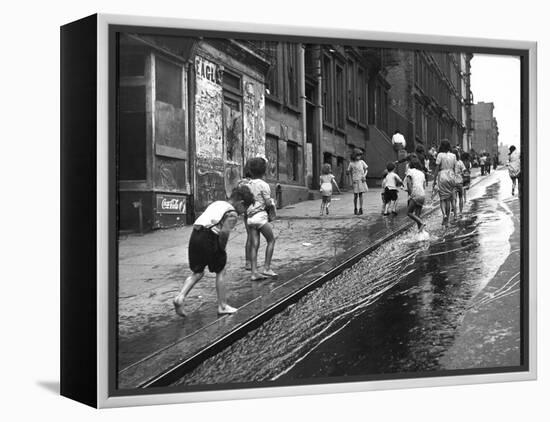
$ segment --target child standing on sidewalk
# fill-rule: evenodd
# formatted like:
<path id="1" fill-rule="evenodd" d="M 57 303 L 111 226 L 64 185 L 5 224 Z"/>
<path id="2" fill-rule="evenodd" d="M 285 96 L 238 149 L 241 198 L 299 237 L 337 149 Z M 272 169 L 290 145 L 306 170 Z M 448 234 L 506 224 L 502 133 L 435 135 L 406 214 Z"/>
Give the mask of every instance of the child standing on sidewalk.
<path id="1" fill-rule="evenodd" d="M 382 182 L 383 196 L 383 202 L 384 204 L 383 215 L 389 215 L 390 209 L 392 214 L 397 215 L 396 207 L 396 203 L 398 198 L 398 187 L 404 184 L 399 176 L 395 172 L 395 164 L 392 162 L 388 162 L 386 167 L 387 173 L 384 178 Z"/>
<path id="2" fill-rule="evenodd" d="M 408 171 L 406 175 L 406 188 L 409 195 L 407 216 L 416 222 L 420 232 L 424 231 L 425 223 L 419 218 L 425 201 L 425 195 L 426 181 L 422 163 L 417 158 L 413 158 L 410 163 Z"/>
<path id="3" fill-rule="evenodd" d="M 331 172 L 331 164 L 325 163 L 322 168 L 322 174 L 320 177 L 320 190 L 322 197 L 320 212 L 321 217 L 325 209 L 327 216 L 329 213 L 329 207 L 331 202 L 331 198 L 333 189 L 333 183 L 339 193 L 341 193 L 338 185 L 335 179 L 335 177 Z"/>
<path id="4" fill-rule="evenodd" d="M 368 172 L 368 166 L 362 159 L 363 152 L 359 149 L 354 149 L 351 159 L 352 160 L 349 165 L 347 171 L 351 178 L 354 195 L 354 214 L 359 215 L 363 214 L 363 193 L 368 191 L 368 187 L 366 181 L 366 176 Z M 359 210 L 357 207 L 357 201 L 359 198 Z"/>
<path id="5" fill-rule="evenodd" d="M 455 202 L 454 206 L 455 214 L 455 219 L 456 217 L 457 206 L 456 202 L 458 202 L 458 212 L 460 216 L 462 216 L 464 201 L 465 192 L 464 185 L 464 175 L 467 169 L 464 163 L 461 158 L 461 155 L 458 149 L 454 149 L 453 152 L 457 159 L 455 166 L 456 190 Z"/>
<path id="6" fill-rule="evenodd" d="M 269 221 L 267 208 L 275 205 L 275 201 L 271 198 L 270 187 L 263 179 L 267 170 L 267 163 L 265 159 L 258 157 L 250 160 L 249 171 L 251 178 L 250 182 L 248 186 L 253 194 L 254 200 L 253 204 L 247 209 L 247 224 L 250 235 L 250 249 L 249 253 L 251 264 L 251 280 L 254 281 L 264 279 L 268 276 L 273 277 L 278 276 L 271 268 L 271 262 L 274 250 L 275 242 L 275 238 L 271 224 Z M 257 266 L 257 257 L 260 239 L 260 232 L 267 242 L 264 265 L 263 271 L 259 272 Z"/>
<path id="7" fill-rule="evenodd" d="M 227 258 L 226 247 L 230 233 L 237 223 L 238 215 L 243 214 L 253 202 L 253 195 L 245 185 L 234 189 L 228 201 L 216 201 L 209 205 L 199 218 L 194 222 L 192 233 L 190 237 L 188 250 L 189 264 L 192 274 L 186 279 L 180 292 L 173 301 L 176 313 L 181 316 L 186 316 L 182 306 L 189 292 L 204 275 L 204 270 L 207 265 L 209 270 L 216 274 L 216 287 L 218 302 L 218 314 L 231 314 L 237 310 L 226 303 L 226 292 L 224 280 Z"/>

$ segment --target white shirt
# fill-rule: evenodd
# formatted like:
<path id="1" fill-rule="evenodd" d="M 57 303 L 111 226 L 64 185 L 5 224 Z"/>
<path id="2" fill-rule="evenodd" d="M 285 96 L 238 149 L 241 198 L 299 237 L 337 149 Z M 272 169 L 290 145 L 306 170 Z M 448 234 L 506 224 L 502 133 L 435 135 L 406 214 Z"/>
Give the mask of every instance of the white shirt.
<path id="1" fill-rule="evenodd" d="M 219 224 L 224 216 L 229 212 L 233 212 L 236 217 L 237 214 L 235 208 L 229 203 L 225 201 L 215 201 L 207 207 L 205 211 L 194 221 L 194 226 L 202 226 L 211 229 L 214 233 L 219 234 L 220 230 Z"/>
<path id="2" fill-rule="evenodd" d="M 392 141 L 392 145 L 399 144 L 401 144 L 404 148 L 406 145 L 406 141 L 404 137 L 401 133 L 396 133 L 392 136 L 391 143 Z"/>

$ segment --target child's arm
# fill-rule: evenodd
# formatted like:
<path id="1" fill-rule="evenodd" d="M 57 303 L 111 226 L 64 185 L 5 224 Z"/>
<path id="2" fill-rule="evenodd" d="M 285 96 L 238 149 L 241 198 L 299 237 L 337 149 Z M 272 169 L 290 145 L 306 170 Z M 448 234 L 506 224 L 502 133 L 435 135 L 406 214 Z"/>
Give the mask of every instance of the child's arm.
<path id="1" fill-rule="evenodd" d="M 403 181 L 396 173 L 395 177 L 397 182 L 397 186 L 401 186 L 403 185 Z"/>
<path id="2" fill-rule="evenodd" d="M 409 176 L 407 176 L 406 179 L 406 189 L 409 194 L 409 196 L 412 190 L 412 178 Z"/>
<path id="3" fill-rule="evenodd" d="M 225 249 L 229 238 L 230 233 L 234 228 L 238 221 L 238 217 L 236 212 L 231 212 L 225 215 L 219 234 L 219 242 L 222 249 Z"/>
<path id="4" fill-rule="evenodd" d="M 341 193 L 340 189 L 338 185 L 334 176 L 333 176 L 331 180 L 334 185 L 336 188 L 339 194 L 340 193 Z"/>

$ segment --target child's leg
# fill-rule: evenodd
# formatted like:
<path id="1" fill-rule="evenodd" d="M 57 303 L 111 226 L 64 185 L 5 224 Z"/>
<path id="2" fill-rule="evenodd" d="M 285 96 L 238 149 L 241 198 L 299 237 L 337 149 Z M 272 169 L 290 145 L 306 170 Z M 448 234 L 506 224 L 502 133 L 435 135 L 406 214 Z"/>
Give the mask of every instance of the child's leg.
<path id="1" fill-rule="evenodd" d="M 245 248 L 245 269 L 250 271 L 251 267 L 251 260 L 250 256 L 251 244 L 251 239 L 250 232 L 251 230 L 246 222 L 245 223 L 245 227 L 247 235 L 246 239 Z"/>
<path id="2" fill-rule="evenodd" d="M 227 294 L 226 293 L 226 289 L 224 281 L 226 270 L 224 269 L 216 274 L 216 287 L 218 302 L 218 314 L 230 314 L 236 312 L 238 309 L 234 308 L 227 304 L 226 298 Z"/>
<path id="3" fill-rule="evenodd" d="M 397 200 L 392 200 L 390 204 L 391 211 L 392 213 L 396 213 L 396 204 Z"/>
<path id="4" fill-rule="evenodd" d="M 322 216 L 324 211 L 325 205 L 324 197 L 323 199 L 322 197 L 320 208 L 320 215 Z"/>
<path id="5" fill-rule="evenodd" d="M 359 201 L 360 205 L 359 209 L 360 213 L 362 213 L 363 203 L 363 196 L 362 192 L 358 194 L 359 196 Z"/>
<path id="6" fill-rule="evenodd" d="M 259 247 L 259 241 L 260 241 L 258 228 L 251 228 L 250 233 L 251 245 L 250 249 L 251 269 L 251 280 L 255 281 L 256 280 L 265 279 L 265 276 L 259 273 L 257 266 L 257 255 Z"/>
<path id="7" fill-rule="evenodd" d="M 411 199 L 409 199 L 408 204 L 407 212 L 407 216 L 417 223 L 417 227 L 421 228 L 423 223 L 421 219 L 415 214 L 416 208 L 416 203 Z"/>
<path id="8" fill-rule="evenodd" d="M 262 271 L 262 274 L 272 276 L 277 276 L 277 274 L 271 270 L 271 263 L 275 245 L 275 237 L 272 229 L 272 225 L 269 223 L 267 223 L 260 228 L 261 235 L 262 234 L 267 242 L 266 249 L 264 265 L 264 271 Z"/>
<path id="9" fill-rule="evenodd" d="M 356 214 L 357 210 L 357 203 L 358 195 L 359 195 L 358 193 L 354 193 L 354 210 Z"/>
<path id="10" fill-rule="evenodd" d="M 182 308 L 183 303 L 185 299 L 189 292 L 193 287 L 204 275 L 204 272 L 194 273 L 185 280 L 182 288 L 179 294 L 175 298 L 173 302 L 175 309 L 176 313 L 181 316 L 186 316 Z"/>

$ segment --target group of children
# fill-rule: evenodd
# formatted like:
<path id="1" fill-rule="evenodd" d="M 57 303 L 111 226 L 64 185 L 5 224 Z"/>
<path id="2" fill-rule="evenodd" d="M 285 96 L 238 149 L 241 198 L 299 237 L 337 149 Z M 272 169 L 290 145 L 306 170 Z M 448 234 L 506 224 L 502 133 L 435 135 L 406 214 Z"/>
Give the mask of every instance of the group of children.
<path id="1" fill-rule="evenodd" d="M 418 224 L 419 231 L 423 231 L 425 224 L 420 217 L 425 198 L 426 181 L 423 164 L 417 156 L 411 156 L 408 160 L 408 168 L 405 178 L 405 183 L 395 172 L 395 162 L 388 162 L 382 182 L 382 211 L 383 215 L 397 214 L 396 206 L 399 188 L 403 187 L 408 193 L 409 197 L 408 202 L 407 215 Z M 363 152 L 359 149 L 354 149 L 347 171 L 351 179 L 354 196 L 354 215 L 363 215 L 363 194 L 369 190 L 365 179 L 368 173 L 368 165 L 362 160 Z M 333 186 L 340 192 L 338 185 L 331 171 L 330 164 L 324 164 L 320 178 L 320 189 L 322 196 L 320 215 L 329 214 L 329 210 Z"/>
<path id="2" fill-rule="evenodd" d="M 219 314 L 232 314 L 237 309 L 227 304 L 224 280 L 227 258 L 226 247 L 230 232 L 234 229 L 239 215 L 243 215 L 247 234 L 245 249 L 245 268 L 251 271 L 251 280 L 255 281 L 278 276 L 270 267 L 275 245 L 275 238 L 271 224 L 270 209 L 275 209 L 275 202 L 271 197 L 270 186 L 263 180 L 267 169 L 267 160 L 261 156 L 249 160 L 245 167 L 245 177 L 232 192 L 228 201 L 216 201 L 209 205 L 194 224 L 188 247 L 189 264 L 192 274 L 184 281 L 182 289 L 173 302 L 177 314 L 184 316 L 183 304 L 189 292 L 198 281 L 202 279 L 206 267 L 216 275 L 216 285 Z M 396 205 L 400 187 L 408 192 L 407 216 L 416 222 L 419 232 L 423 232 L 426 225 L 420 217 L 426 198 L 426 169 L 420 158 L 415 154 L 410 154 L 404 181 L 395 172 L 396 167 L 394 162 L 388 162 L 382 183 L 383 215 L 397 214 Z M 462 161 L 458 151 L 451 152 L 449 141 L 443 140 L 436 161 L 436 171 L 434 175 L 434 190 L 439 192 L 445 225 L 451 208 L 457 213 L 457 204 L 461 214 L 465 197 L 465 191 L 469 185 L 469 167 Z M 363 215 L 363 194 L 369 190 L 366 181 L 368 166 L 362 159 L 362 150 L 355 149 L 347 170 L 352 182 L 354 197 L 354 215 Z M 331 170 L 330 164 L 324 164 L 320 178 L 320 190 L 322 197 L 320 215 L 328 214 L 334 186 L 340 194 L 340 189 Z M 258 270 L 257 257 L 261 234 L 267 242 L 263 271 Z"/>
<path id="3" fill-rule="evenodd" d="M 185 299 L 195 284 L 202 279 L 206 267 L 212 272 L 216 274 L 216 286 L 218 305 L 218 314 L 232 314 L 238 310 L 227 303 L 227 295 L 224 281 L 227 258 L 226 246 L 231 232 L 237 223 L 239 215 L 244 215 L 244 220 L 247 236 L 245 247 L 246 269 L 251 270 L 251 280 L 255 281 L 278 276 L 270 267 L 275 245 L 275 238 L 270 220 L 276 203 L 271 197 L 270 187 L 264 180 L 267 168 L 267 160 L 262 157 L 255 157 L 247 161 L 245 168 L 245 177 L 232 192 L 227 201 L 216 201 L 209 205 L 201 215 L 195 220 L 189 242 L 188 251 L 189 266 L 192 273 L 184 282 L 181 291 L 173 300 L 176 313 L 181 316 L 186 316 L 183 307 Z M 260 234 L 264 237 L 267 243 L 263 271 L 258 270 L 257 260 L 260 238 Z"/>

